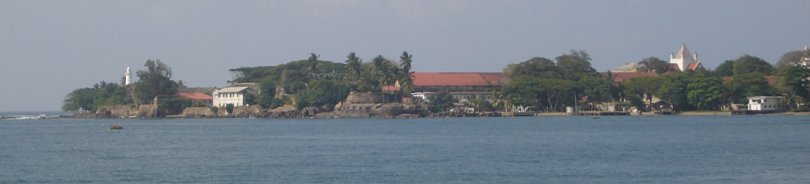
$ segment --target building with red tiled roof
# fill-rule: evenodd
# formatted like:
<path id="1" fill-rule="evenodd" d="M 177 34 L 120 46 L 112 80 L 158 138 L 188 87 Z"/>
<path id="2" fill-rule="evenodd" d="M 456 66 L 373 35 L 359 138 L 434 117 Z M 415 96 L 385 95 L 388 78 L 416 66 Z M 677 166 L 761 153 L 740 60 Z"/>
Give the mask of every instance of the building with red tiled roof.
<path id="1" fill-rule="evenodd" d="M 778 85 L 779 81 L 780 80 L 778 76 L 774 76 L 772 75 L 770 76 L 765 76 L 765 78 L 768 83 L 768 84 L 773 86 Z M 733 81 L 733 76 L 727 76 L 722 78 L 724 82 L 729 82 Z"/>
<path id="2" fill-rule="evenodd" d="M 416 72 L 412 74 L 413 81 L 413 85 L 415 88 L 436 87 L 499 87 L 506 83 L 507 79 L 500 73 L 469 72 Z"/>
<path id="3" fill-rule="evenodd" d="M 413 96 L 427 100 L 432 94 L 444 91 L 449 93 L 461 102 L 465 102 L 471 99 L 492 99 L 494 91 L 500 90 L 502 86 L 509 81 L 502 73 L 492 72 L 415 72 L 411 74 L 413 82 Z"/>
<path id="4" fill-rule="evenodd" d="M 204 93 L 194 92 L 178 92 L 178 94 L 177 94 L 180 98 L 192 100 L 213 100 L 213 97 L 209 95 Z"/>
<path id="5" fill-rule="evenodd" d="M 693 64 L 688 64 L 690 65 L 686 68 L 690 71 L 694 71 L 699 69 L 702 68 L 702 64 L 698 63 L 691 63 Z"/>
<path id="6" fill-rule="evenodd" d="M 640 77 L 653 77 L 658 76 L 658 74 L 654 72 L 623 72 L 621 73 L 611 73 L 612 75 L 612 82 L 616 83 L 620 83 L 626 80 L 627 80 Z M 608 73 L 603 73 L 601 74 L 607 77 Z"/>
<path id="7" fill-rule="evenodd" d="M 205 93 L 199 92 L 179 92 L 178 91 L 177 96 L 183 99 L 191 100 L 193 102 L 197 102 L 202 103 L 208 106 L 212 105 L 213 101 L 213 97 L 212 96 Z"/>

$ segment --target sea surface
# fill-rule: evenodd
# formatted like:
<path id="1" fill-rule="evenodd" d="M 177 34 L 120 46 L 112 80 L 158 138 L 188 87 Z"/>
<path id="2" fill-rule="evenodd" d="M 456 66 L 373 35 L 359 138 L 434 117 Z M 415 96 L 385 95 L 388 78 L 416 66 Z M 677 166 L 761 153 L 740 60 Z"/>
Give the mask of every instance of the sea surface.
<path id="1" fill-rule="evenodd" d="M 585 117 L 535 117 L 412 119 L 189 119 L 134 120 L 79 119 L 0 120 L 0 183 L 806 183 L 810 182 L 810 116 L 757 115 L 753 116 L 703 116 Z M 123 124 L 124 130 L 109 130 L 112 124 Z"/>

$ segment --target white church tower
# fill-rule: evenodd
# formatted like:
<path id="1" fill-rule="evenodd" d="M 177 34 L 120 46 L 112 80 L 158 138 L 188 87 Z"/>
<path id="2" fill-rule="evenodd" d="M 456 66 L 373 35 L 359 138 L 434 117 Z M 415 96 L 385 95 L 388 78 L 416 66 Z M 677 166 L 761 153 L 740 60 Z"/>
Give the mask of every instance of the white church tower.
<path id="1" fill-rule="evenodd" d="M 690 53 L 685 44 L 683 44 L 679 51 L 670 55 L 670 63 L 673 64 L 677 64 L 679 70 L 682 71 L 693 70 L 697 69 L 700 65 L 700 61 L 698 59 L 697 53 L 691 54 L 693 53 Z"/>
<path id="2" fill-rule="evenodd" d="M 131 69 L 132 68 L 128 67 L 127 66 L 125 74 L 124 85 L 126 86 L 132 84 L 132 78 Z"/>

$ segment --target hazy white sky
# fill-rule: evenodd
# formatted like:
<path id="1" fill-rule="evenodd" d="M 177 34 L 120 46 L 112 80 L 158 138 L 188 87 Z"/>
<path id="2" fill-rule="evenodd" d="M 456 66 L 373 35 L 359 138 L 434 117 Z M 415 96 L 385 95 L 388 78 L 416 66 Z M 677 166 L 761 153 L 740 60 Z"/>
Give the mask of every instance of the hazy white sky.
<path id="1" fill-rule="evenodd" d="M 565 0 L 553 1 L 531 0 L 401 0 L 374 0 L 206 1 L 202 0 L 186 1 L 57 1 L 1 0 L 0 5 L 0 103 L 0 111 L 26 111 L 59 110 L 65 95 L 76 88 L 87 87 L 99 81 L 119 81 L 127 65 L 139 70 L 147 59 L 160 59 L 174 68 L 174 79 L 185 81 L 189 86 L 221 86 L 233 76 L 227 69 L 245 66 L 274 65 L 308 57 L 310 52 L 320 54 L 322 59 L 341 62 L 349 52 L 356 52 L 366 61 L 379 54 L 394 59 L 404 50 L 414 54 L 414 71 L 499 71 L 508 64 L 520 62 L 535 56 L 552 58 L 572 49 L 585 50 L 592 55 L 594 67 L 600 71 L 652 56 L 665 59 L 684 42 L 697 53 L 707 67 L 713 68 L 723 61 L 745 54 L 755 55 L 773 63 L 784 53 L 810 44 L 809 0 L 756 1 L 738 0 L 609 0 Z"/>

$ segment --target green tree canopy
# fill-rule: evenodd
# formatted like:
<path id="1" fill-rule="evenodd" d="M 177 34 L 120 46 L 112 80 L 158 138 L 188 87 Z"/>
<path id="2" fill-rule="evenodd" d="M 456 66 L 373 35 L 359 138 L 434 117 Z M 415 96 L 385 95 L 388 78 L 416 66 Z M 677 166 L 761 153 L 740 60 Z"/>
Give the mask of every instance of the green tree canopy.
<path id="1" fill-rule="evenodd" d="M 364 82 L 360 79 L 362 79 L 362 60 L 353 52 L 351 52 L 351 53 L 347 55 L 347 59 L 345 62 L 345 69 L 346 73 L 344 76 L 348 82 L 352 84 L 354 86 L 361 85 L 357 83 Z"/>
<path id="2" fill-rule="evenodd" d="M 696 107 L 700 110 L 709 110 L 718 109 L 719 106 L 722 105 L 725 90 L 722 84 L 722 79 L 718 77 L 710 76 L 699 74 L 700 75 L 695 75 L 688 85 L 688 93 L 687 97 L 690 104 Z"/>
<path id="3" fill-rule="evenodd" d="M 795 50 L 786 53 L 782 55 L 776 65 L 777 68 L 785 68 L 787 67 L 796 65 L 802 58 L 806 57 L 808 53 L 804 50 Z"/>
<path id="4" fill-rule="evenodd" d="M 734 61 L 733 67 L 733 71 L 734 75 L 738 75 L 748 73 L 757 72 L 762 73 L 768 75 L 773 74 L 774 70 L 772 65 L 766 61 L 760 58 L 753 56 L 748 55 L 744 55 Z"/>
<path id="5" fill-rule="evenodd" d="M 284 100 L 276 98 L 276 88 L 277 86 L 276 81 L 272 80 L 272 78 L 264 78 L 259 82 L 260 92 L 257 98 L 258 104 L 263 108 L 273 108 L 278 107 L 284 104 Z"/>
<path id="6" fill-rule="evenodd" d="M 573 105 L 575 96 L 587 99 L 591 102 L 598 102 L 611 100 L 615 89 L 609 80 L 605 79 L 591 67 L 590 58 L 588 54 L 583 51 L 572 51 L 555 58 L 556 62 L 546 58 L 537 57 L 515 64 L 509 64 L 503 71 L 505 76 L 511 79 L 503 88 L 503 95 L 513 104 L 518 105 L 531 106 L 548 111 L 563 111 L 565 106 L 569 105 Z"/>
<path id="7" fill-rule="evenodd" d="M 545 107 L 549 105 L 546 102 L 546 93 L 547 89 L 543 87 L 543 82 L 539 78 L 531 77 L 519 77 L 517 78 L 512 78 L 509 83 L 504 86 L 504 95 L 512 104 L 517 105 L 538 107 Z"/>
<path id="8" fill-rule="evenodd" d="M 336 81 L 343 80 L 347 80 L 344 76 L 347 67 L 342 63 L 336 63 L 329 61 L 318 60 L 319 56 L 313 53 L 307 59 L 294 61 L 287 63 L 274 66 L 247 67 L 232 69 L 229 70 L 234 74 L 235 78 L 230 82 L 251 82 L 256 83 L 266 79 L 274 81 L 276 85 L 283 88 L 285 93 L 294 94 L 299 92 L 305 90 L 310 81 L 321 80 L 332 80 Z"/>
<path id="9" fill-rule="evenodd" d="M 645 107 L 644 101 L 645 99 L 648 103 L 652 103 L 652 96 L 657 93 L 662 83 L 661 77 L 639 77 L 634 79 L 625 80 L 622 84 L 624 90 L 625 98 L 633 103 L 633 105 L 640 107 Z"/>
<path id="10" fill-rule="evenodd" d="M 372 62 L 374 69 L 375 78 L 383 85 L 394 85 L 395 81 L 401 79 L 404 74 L 397 64 L 385 58 L 381 55 L 379 55 L 373 59 Z"/>
<path id="11" fill-rule="evenodd" d="M 302 109 L 305 107 L 320 107 L 331 111 L 338 102 L 342 101 L 346 98 L 350 91 L 350 87 L 348 84 L 337 81 L 325 80 L 320 81 L 312 81 L 310 88 L 297 94 L 296 100 L 296 104 L 298 109 Z"/>
<path id="12" fill-rule="evenodd" d="M 787 99 L 792 108 L 800 108 L 795 105 L 804 103 L 806 106 L 810 100 L 810 79 L 810 69 L 800 66 L 790 66 L 782 69 L 779 73 L 779 86 L 783 92 L 787 95 Z"/>
<path id="13" fill-rule="evenodd" d="M 584 75 L 577 83 L 577 87 L 580 92 L 579 96 L 587 96 L 588 101 L 595 102 L 603 102 L 612 100 L 612 93 L 613 87 L 611 83 L 606 79 L 596 75 Z"/>
<path id="14" fill-rule="evenodd" d="M 523 76 L 527 76 L 543 78 L 561 78 L 562 76 L 559 69 L 553 61 L 549 59 L 540 57 L 535 57 L 526 61 L 516 64 L 509 64 L 504 70 L 504 75 L 510 78 L 518 78 Z"/>
<path id="15" fill-rule="evenodd" d="M 740 103 L 746 101 L 746 97 L 759 96 L 778 95 L 774 87 L 770 86 L 766 78 L 766 76 L 761 73 L 755 72 L 753 73 L 749 73 L 737 75 L 733 76 L 732 80 L 727 84 L 729 101 L 733 103 Z"/>
<path id="16" fill-rule="evenodd" d="M 660 74 L 662 74 L 668 71 L 669 71 L 669 66 L 670 66 L 667 62 L 660 59 L 656 57 L 648 57 L 650 58 L 645 58 L 638 62 L 642 67 L 638 68 L 639 72 L 654 72 Z"/>
<path id="17" fill-rule="evenodd" d="M 557 65 L 564 79 L 571 80 L 577 80 L 584 75 L 588 74 L 592 74 L 597 73 L 595 69 L 591 67 L 590 56 L 584 51 L 577 51 L 573 50 L 561 56 L 556 57 Z"/>
<path id="18" fill-rule="evenodd" d="M 122 105 L 131 104 L 132 100 L 130 97 L 126 88 L 116 83 L 110 83 L 102 81 L 102 82 L 95 84 L 90 88 L 85 88 L 77 89 L 68 94 L 64 100 L 64 103 L 62 109 L 69 112 L 84 111 L 95 112 L 100 106 L 107 105 Z"/>
<path id="19" fill-rule="evenodd" d="M 567 105 L 573 106 L 575 95 L 580 96 L 576 94 L 576 82 L 570 80 L 556 79 L 540 79 L 542 84 L 546 89 L 546 100 L 550 111 L 555 111 L 559 112 L 564 111 L 564 107 Z"/>
<path id="20" fill-rule="evenodd" d="M 688 107 L 689 103 L 688 98 L 688 91 L 689 93 L 688 85 L 690 82 L 690 73 L 685 73 L 680 72 L 676 73 L 665 75 L 659 79 L 660 85 L 654 94 L 663 100 L 672 103 L 674 110 L 683 110 Z"/>
<path id="21" fill-rule="evenodd" d="M 454 97 L 447 92 L 443 91 L 430 96 L 429 101 L 429 107 L 430 111 L 435 113 L 438 112 L 443 112 L 447 111 L 451 108 L 454 107 L 454 103 L 458 102 L 457 101 Z"/>
<path id="22" fill-rule="evenodd" d="M 734 65 L 735 61 L 733 60 L 727 60 L 720 64 L 714 71 L 714 75 L 723 77 L 728 76 L 733 76 L 734 74 Z"/>
<path id="23" fill-rule="evenodd" d="M 147 60 L 145 64 L 146 70 L 140 70 L 135 73 L 141 79 L 135 85 L 135 91 L 139 104 L 151 103 L 154 98 L 159 97 L 166 97 L 173 96 L 177 93 L 178 85 L 177 81 L 171 80 L 172 73 L 170 67 L 159 60 Z"/>

